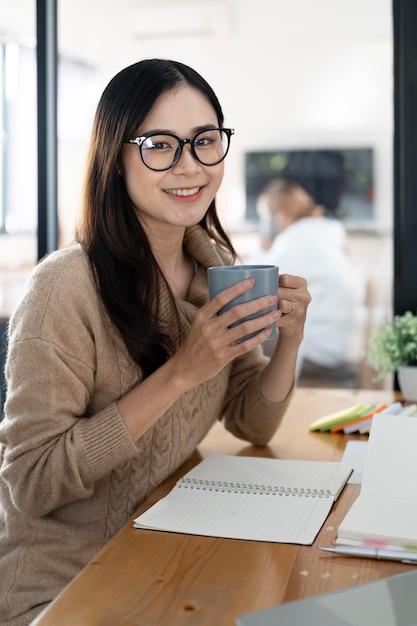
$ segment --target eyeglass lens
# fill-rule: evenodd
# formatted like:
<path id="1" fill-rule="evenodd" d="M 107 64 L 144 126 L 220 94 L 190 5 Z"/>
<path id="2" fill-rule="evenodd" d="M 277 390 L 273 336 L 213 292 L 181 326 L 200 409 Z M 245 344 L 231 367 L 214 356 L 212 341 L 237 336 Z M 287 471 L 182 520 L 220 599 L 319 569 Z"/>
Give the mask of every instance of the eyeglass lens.
<path id="1" fill-rule="evenodd" d="M 179 158 L 181 151 L 181 145 L 177 138 L 171 135 L 157 134 L 148 137 L 144 140 L 140 147 L 142 158 L 145 164 L 152 169 L 157 170 L 162 170 L 170 168 Z M 226 154 L 229 146 L 229 136 L 224 130 L 218 129 L 208 129 L 195 136 L 191 143 L 194 156 L 201 163 L 205 165 L 214 165 L 222 161 Z"/>

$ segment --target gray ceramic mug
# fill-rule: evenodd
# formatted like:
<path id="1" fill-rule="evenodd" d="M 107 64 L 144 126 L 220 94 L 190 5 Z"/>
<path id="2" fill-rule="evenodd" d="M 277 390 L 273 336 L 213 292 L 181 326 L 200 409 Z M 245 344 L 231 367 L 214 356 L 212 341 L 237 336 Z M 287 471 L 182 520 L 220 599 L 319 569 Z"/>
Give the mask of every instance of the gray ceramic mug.
<path id="1" fill-rule="evenodd" d="M 232 266 L 217 266 L 208 268 L 208 279 L 210 300 L 212 299 L 220 292 L 240 281 L 250 278 L 255 280 L 254 286 L 250 290 L 234 299 L 220 310 L 219 314 L 224 313 L 236 305 L 250 301 L 266 295 L 277 295 L 278 287 L 279 267 L 271 265 L 234 265 Z M 243 318 L 232 325 L 233 326 L 239 325 L 246 320 L 258 317 L 277 308 L 277 303 L 274 305 L 256 314 Z M 272 339 L 276 338 L 278 331 L 275 323 L 270 326 L 273 331 L 267 339 Z M 243 337 L 238 341 L 243 341 L 257 334 L 257 332 Z"/>

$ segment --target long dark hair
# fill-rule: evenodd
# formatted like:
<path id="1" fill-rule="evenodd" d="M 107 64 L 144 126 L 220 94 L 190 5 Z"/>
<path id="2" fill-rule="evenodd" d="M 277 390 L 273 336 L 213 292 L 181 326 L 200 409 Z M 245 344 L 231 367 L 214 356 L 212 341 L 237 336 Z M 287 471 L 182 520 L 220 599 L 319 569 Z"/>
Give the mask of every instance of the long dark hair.
<path id="1" fill-rule="evenodd" d="M 109 315 L 119 331 L 133 360 L 140 366 L 144 378 L 164 363 L 174 350 L 170 337 L 161 331 L 157 313 L 157 303 L 155 299 L 160 281 L 164 280 L 145 233 L 137 217 L 118 170 L 118 163 L 123 144 L 145 120 L 160 96 L 182 84 L 189 85 L 204 95 L 214 108 L 219 126 L 223 126 L 223 114 L 219 101 L 209 84 L 194 70 L 188 66 L 172 60 L 151 59 L 138 62 L 122 70 L 110 82 L 104 91 L 98 105 L 94 121 L 86 171 L 82 209 L 77 229 L 77 238 L 89 257 L 100 294 Z M 230 240 L 220 223 L 213 200 L 200 224 L 218 244 L 235 258 L 235 253 Z"/>

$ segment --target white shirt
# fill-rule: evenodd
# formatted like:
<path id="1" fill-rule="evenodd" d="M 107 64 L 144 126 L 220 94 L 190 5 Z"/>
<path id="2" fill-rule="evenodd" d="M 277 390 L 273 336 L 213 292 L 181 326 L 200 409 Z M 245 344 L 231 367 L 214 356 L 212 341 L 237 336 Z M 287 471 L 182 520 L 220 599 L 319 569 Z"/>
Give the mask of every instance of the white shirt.
<path id="1" fill-rule="evenodd" d="M 300 360 L 306 358 L 318 364 L 330 367 L 340 365 L 345 359 L 349 350 L 355 323 L 356 292 L 355 287 L 355 275 L 344 248 L 345 242 L 345 231 L 341 222 L 325 217 L 307 217 L 299 220 L 287 228 L 276 237 L 270 249 L 252 256 L 244 261 L 248 264 L 269 264 L 278 265 L 280 274 L 286 273 L 305 277 L 312 300 L 308 308 L 303 340 L 300 350 Z"/>

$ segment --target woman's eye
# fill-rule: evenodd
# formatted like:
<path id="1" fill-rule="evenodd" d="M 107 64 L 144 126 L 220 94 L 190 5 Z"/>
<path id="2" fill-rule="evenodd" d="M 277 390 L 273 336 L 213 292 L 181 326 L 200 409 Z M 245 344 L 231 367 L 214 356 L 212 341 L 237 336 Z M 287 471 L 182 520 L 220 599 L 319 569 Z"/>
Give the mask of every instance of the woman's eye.
<path id="1" fill-rule="evenodd" d="M 214 140 L 212 138 L 208 137 L 202 137 L 204 138 L 199 138 L 199 139 L 195 141 L 195 145 L 199 147 L 204 147 L 208 146 L 212 144 Z"/>
<path id="2" fill-rule="evenodd" d="M 168 149 L 172 149 L 172 146 L 169 144 L 165 142 L 154 142 L 150 147 L 150 148 L 159 150 Z"/>
<path id="3" fill-rule="evenodd" d="M 158 151 L 165 150 L 169 150 L 174 149 L 170 138 L 161 136 L 162 137 L 148 137 L 144 142 L 142 147 L 146 150 L 153 150 Z"/>

